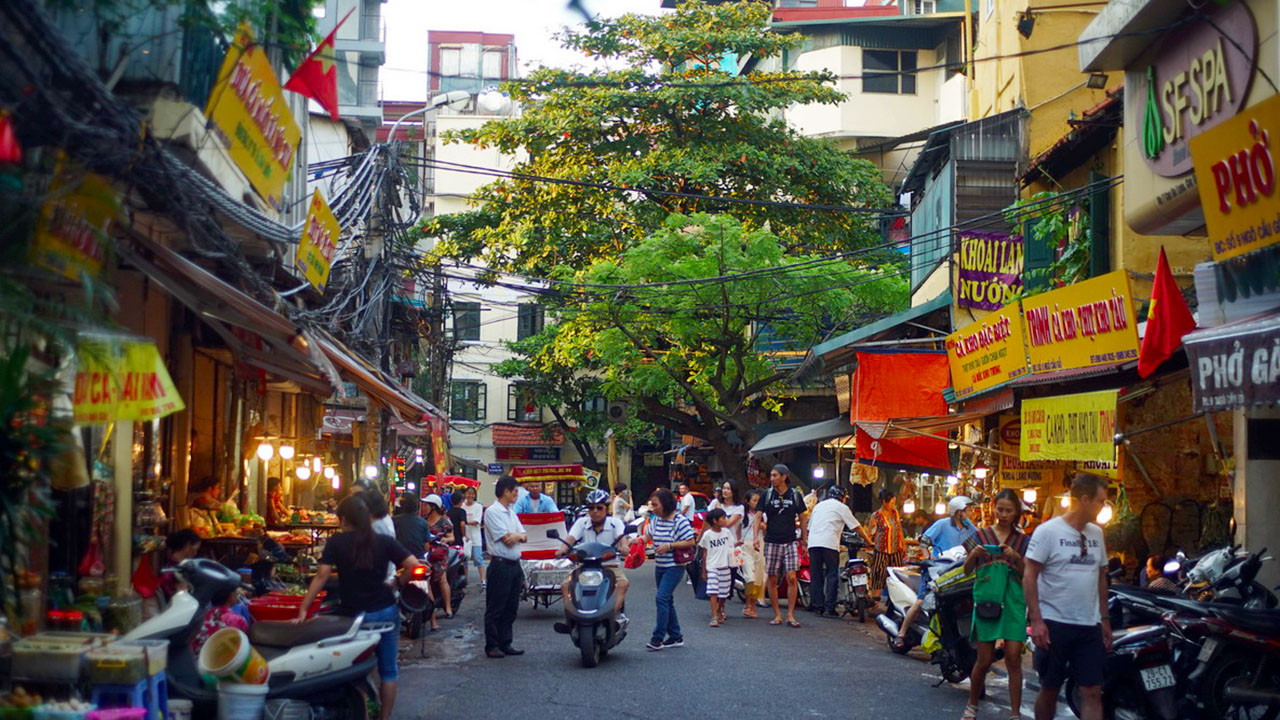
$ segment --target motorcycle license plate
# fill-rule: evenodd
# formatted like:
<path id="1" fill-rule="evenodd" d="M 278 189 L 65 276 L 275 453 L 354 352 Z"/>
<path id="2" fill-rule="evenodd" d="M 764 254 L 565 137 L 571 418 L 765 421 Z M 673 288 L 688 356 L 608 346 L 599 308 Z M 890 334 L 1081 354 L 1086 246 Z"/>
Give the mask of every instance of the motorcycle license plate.
<path id="1" fill-rule="evenodd" d="M 867 586 L 869 581 L 867 574 L 858 574 L 856 575 L 852 575 L 850 581 L 853 586 Z"/>
<path id="2" fill-rule="evenodd" d="M 1199 652 L 1197 658 L 1197 662 L 1208 662 L 1212 657 L 1217 647 L 1217 641 L 1211 638 L 1210 639 L 1206 639 Z"/>
<path id="3" fill-rule="evenodd" d="M 1176 683 L 1175 678 L 1170 666 L 1166 665 L 1162 665 L 1154 667 L 1141 669 L 1141 675 L 1144 687 L 1146 691 L 1152 691 L 1174 686 Z"/>

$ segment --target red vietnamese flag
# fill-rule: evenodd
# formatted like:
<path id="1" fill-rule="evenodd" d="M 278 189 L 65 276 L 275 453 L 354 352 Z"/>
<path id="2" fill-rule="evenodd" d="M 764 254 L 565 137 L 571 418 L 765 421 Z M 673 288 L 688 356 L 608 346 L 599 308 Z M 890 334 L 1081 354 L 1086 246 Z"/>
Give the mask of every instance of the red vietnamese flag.
<path id="1" fill-rule="evenodd" d="M 1170 270 L 1165 253 L 1162 246 L 1155 275 L 1153 290 L 1148 312 L 1146 329 L 1142 341 L 1137 369 L 1141 378 L 1145 378 L 1152 374 L 1158 366 L 1168 359 L 1181 343 L 1184 335 L 1196 328 L 1196 323 Z"/>
<path id="2" fill-rule="evenodd" d="M 284 89 L 293 91 L 317 101 L 330 115 L 334 121 L 339 121 L 336 69 L 335 35 L 337 31 L 355 9 L 351 9 L 342 19 L 333 30 L 297 68 L 284 86 Z"/>

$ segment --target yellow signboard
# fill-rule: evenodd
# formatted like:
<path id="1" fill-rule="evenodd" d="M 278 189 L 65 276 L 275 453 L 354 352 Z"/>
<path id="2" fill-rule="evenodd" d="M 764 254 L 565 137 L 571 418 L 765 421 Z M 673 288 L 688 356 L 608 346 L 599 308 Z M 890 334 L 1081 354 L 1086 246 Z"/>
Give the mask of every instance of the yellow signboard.
<path id="1" fill-rule="evenodd" d="M 232 158 L 259 194 L 270 203 L 279 207 L 284 186 L 290 175 L 301 134 L 262 46 L 256 43 L 248 26 L 243 24 L 229 49 L 209 98 L 206 114 L 222 136 Z"/>
<path id="2" fill-rule="evenodd" d="M 324 293 L 340 231 L 339 223 L 320 193 L 317 189 L 313 195 L 297 252 L 295 264 L 303 273 L 306 279 L 319 291 Z"/>
<path id="3" fill-rule="evenodd" d="M 1034 460 L 1066 460 L 1114 463 L 1116 459 L 1114 439 L 1117 425 L 1118 390 L 1105 390 L 1090 393 L 1029 399 L 1023 399 L 1021 410 L 1020 460 Z"/>
<path id="4" fill-rule="evenodd" d="M 100 275 L 105 259 L 110 224 L 119 216 L 119 196 L 107 180 L 95 174 L 73 169 L 60 160 L 48 192 L 49 198 L 41 209 L 31 248 L 31 262 L 72 280 L 79 280 L 82 273 L 92 276 Z"/>
<path id="5" fill-rule="evenodd" d="M 83 424 L 105 423 L 117 420 L 152 420 L 183 410 L 185 406 L 172 381 L 154 344 L 146 341 L 128 340 L 82 340 L 77 352 L 78 364 L 73 398 L 75 422 Z"/>
<path id="6" fill-rule="evenodd" d="M 957 399 L 983 391 L 1028 373 L 1023 324 L 1019 304 L 1014 302 L 949 335 L 945 340 L 953 389 Z"/>
<path id="7" fill-rule="evenodd" d="M 1280 94 L 1242 111 L 1213 129 L 1192 138 L 1189 143 L 1202 207 L 1208 231 L 1214 260 L 1221 261 L 1280 242 L 1280 204 L 1277 200 L 1277 171 L 1270 142 L 1273 138 L 1280 144 Z"/>
<path id="8" fill-rule="evenodd" d="M 1028 486 L 1055 490 L 1061 486 L 1065 468 L 1065 463 L 1048 461 L 1024 461 L 1001 454 L 999 458 L 999 487 L 1023 488 Z M 997 434 L 998 448 L 1006 453 L 1019 453 L 1021 438 L 1021 419 L 1017 413 L 1005 413 L 1000 415 Z"/>
<path id="9" fill-rule="evenodd" d="M 1022 300 L 1029 358 L 1032 374 L 1103 365 L 1137 359 L 1139 343 L 1131 289 L 1127 272 L 1120 270 Z"/>

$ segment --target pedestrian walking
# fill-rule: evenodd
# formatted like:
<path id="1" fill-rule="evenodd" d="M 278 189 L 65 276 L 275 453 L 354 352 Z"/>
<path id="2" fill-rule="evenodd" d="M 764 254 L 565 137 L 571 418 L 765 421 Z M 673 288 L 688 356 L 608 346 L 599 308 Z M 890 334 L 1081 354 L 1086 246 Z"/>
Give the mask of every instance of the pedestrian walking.
<path id="1" fill-rule="evenodd" d="M 486 656 L 493 659 L 522 655 L 524 651 L 513 648 L 513 626 L 517 613 L 523 576 L 519 562 L 521 554 L 520 545 L 527 542 L 527 536 L 514 507 L 518 493 L 516 479 L 504 474 L 495 482 L 495 495 L 497 500 L 486 509 L 483 528 L 492 561 L 486 589 L 485 632 Z"/>
<path id="2" fill-rule="evenodd" d="M 753 540 L 758 543 L 763 534 L 763 548 L 766 566 L 766 586 L 774 616 L 771 625 L 782 625 L 783 619 L 779 605 L 777 582 L 780 575 L 786 576 L 788 605 L 786 622 L 789 627 L 797 628 L 801 625 L 795 618 L 798 591 L 796 575 L 799 568 L 799 554 L 796 539 L 796 526 L 801 527 L 801 542 L 807 543 L 807 526 L 802 522 L 805 511 L 804 501 L 799 491 L 789 486 L 789 467 L 778 463 L 770 472 L 771 487 L 762 495 L 757 514 L 758 521 Z"/>
<path id="3" fill-rule="evenodd" d="M 970 679 L 969 701 L 963 716 L 964 720 L 976 719 L 980 700 L 985 693 L 985 678 L 994 659 L 996 641 L 1003 641 L 1012 715 L 1015 720 L 1020 717 L 1022 690 L 1022 654 L 1026 639 L 1026 619 L 1027 611 L 1022 584 L 1025 557 L 1030 539 L 1017 527 L 1023 506 L 1015 491 L 1007 488 L 997 493 L 994 502 L 995 524 L 979 530 L 963 542 L 967 553 L 964 569 L 965 573 L 976 572 L 971 636 L 977 643 L 978 654 Z"/>
<path id="4" fill-rule="evenodd" d="M 611 515 L 625 523 L 629 523 L 634 519 L 633 506 L 631 500 L 631 494 L 626 485 L 622 483 L 618 483 L 615 487 L 615 495 L 612 502 Z"/>
<path id="5" fill-rule="evenodd" d="M 696 540 L 695 533 L 690 523 L 678 510 L 675 496 L 668 489 L 658 489 L 650 498 L 650 518 L 646 531 L 649 542 L 654 543 L 657 621 L 651 638 L 646 648 L 652 651 L 684 646 L 684 642 L 673 600 L 674 591 L 684 573 L 684 567 L 691 559 L 691 552 Z"/>
<path id="6" fill-rule="evenodd" d="M 484 507 L 476 501 L 476 488 L 468 487 L 464 493 L 464 499 L 463 508 L 466 514 L 466 552 L 477 570 L 481 588 L 486 588 L 486 568 L 487 564 L 484 557 L 484 544 L 482 532 L 484 511 Z"/>
<path id="7" fill-rule="evenodd" d="M 1039 525 L 1032 535 L 1025 558 L 1023 583 L 1031 635 L 1036 645 L 1034 665 L 1039 675 L 1041 688 L 1035 700 L 1035 720 L 1050 720 L 1054 717 L 1060 688 L 1069 677 L 1079 686 L 1081 720 L 1102 720 L 1102 688 L 1106 652 L 1111 649 L 1112 633 L 1106 607 L 1107 596 L 1106 559 L 1103 531 L 1094 521 L 1108 499 L 1106 481 L 1096 475 L 1081 473 L 1074 478 L 1070 489 L 1071 503 L 1067 512 Z"/>
<path id="8" fill-rule="evenodd" d="M 727 515 L 722 508 L 716 508 L 707 513 L 704 523 L 704 530 L 698 544 L 704 551 L 703 576 L 710 602 L 712 618 L 710 627 L 718 627 L 727 620 L 725 606 L 732 591 L 732 575 L 733 551 L 736 544 L 735 534 L 727 527 Z"/>
<path id="9" fill-rule="evenodd" d="M 696 505 L 694 496 L 691 494 L 689 485 L 683 482 L 678 485 L 679 497 L 679 511 L 691 525 L 694 521 L 696 512 Z"/>
<path id="10" fill-rule="evenodd" d="M 881 507 L 873 514 L 871 523 L 874 546 L 870 564 L 870 591 L 873 595 L 878 589 L 885 597 L 887 606 L 887 587 L 885 583 L 889 567 L 901 566 L 905 559 L 906 545 L 897 504 L 897 496 L 892 490 L 885 488 L 879 492 Z"/>
<path id="11" fill-rule="evenodd" d="M 835 609 L 838 597 L 840 543 L 842 531 L 846 528 L 858 531 L 871 544 L 870 535 L 854 516 L 845 501 L 846 492 L 838 486 L 833 486 L 827 490 L 825 499 L 817 503 L 810 514 L 808 530 L 808 548 L 811 574 L 810 591 L 810 610 L 831 617 L 839 617 Z"/>
<path id="12" fill-rule="evenodd" d="M 765 562 L 760 546 L 753 540 L 754 532 L 755 515 L 761 495 L 760 490 L 752 489 L 745 496 L 743 523 L 743 550 L 744 560 L 742 569 L 745 587 L 744 595 L 745 603 L 743 614 L 745 618 L 758 618 L 757 606 L 761 599 L 765 574 Z"/>

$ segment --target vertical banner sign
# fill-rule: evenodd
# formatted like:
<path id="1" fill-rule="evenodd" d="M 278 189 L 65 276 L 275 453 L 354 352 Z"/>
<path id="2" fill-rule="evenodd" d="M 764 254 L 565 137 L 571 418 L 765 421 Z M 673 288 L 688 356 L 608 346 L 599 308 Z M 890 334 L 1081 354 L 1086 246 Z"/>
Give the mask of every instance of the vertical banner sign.
<path id="1" fill-rule="evenodd" d="M 1117 425 L 1118 389 L 1079 394 L 1029 399 L 1023 399 L 1021 410 L 1020 459 L 1024 461 L 1039 460 L 1071 460 L 1113 464 L 1116 460 L 1114 437 Z"/>
<path id="2" fill-rule="evenodd" d="M 1024 265 L 1024 242 L 1022 236 L 987 233 L 962 232 L 958 234 L 959 239 L 958 290 L 957 302 L 958 306 L 992 310 L 996 310 L 1006 305 L 1012 297 L 1021 291 Z"/>
<path id="3" fill-rule="evenodd" d="M 446 419 L 432 415 L 429 419 L 429 423 L 432 447 L 432 455 L 436 474 L 442 476 L 448 473 L 451 462 L 448 443 L 448 428 Z"/>
<path id="4" fill-rule="evenodd" d="M 313 195 L 297 252 L 295 264 L 312 286 L 322 293 L 325 289 L 340 232 L 339 223 L 317 188 Z"/>
<path id="5" fill-rule="evenodd" d="M 1280 204 L 1277 200 L 1275 152 L 1271 143 L 1280 143 L 1280 95 L 1275 95 L 1189 141 L 1200 197 L 1214 259 L 1220 261 L 1280 242 Z"/>
<path id="6" fill-rule="evenodd" d="M 1032 374 L 1112 364 L 1138 358 L 1139 341 L 1129 279 L 1126 271 L 1121 270 L 1022 300 L 1027 336 L 1028 352 Z"/>
<path id="7" fill-rule="evenodd" d="M 281 207 L 283 188 L 290 175 L 301 132 L 284 98 L 280 85 L 261 45 L 257 44 L 246 23 L 241 26 L 227 54 L 210 95 L 205 114 L 219 133 L 233 160 L 261 196 L 276 207 Z"/>
<path id="8" fill-rule="evenodd" d="M 953 390 L 957 399 L 987 390 L 1009 380 L 1025 375 L 1029 372 L 1020 306 L 1015 302 L 949 335 L 946 341 L 947 354 Z"/>
<path id="9" fill-rule="evenodd" d="M 31 263 L 78 282 L 82 273 L 94 277 L 100 274 L 106 258 L 107 239 L 111 224 L 119 215 L 119 196 L 107 180 L 97 175 L 76 169 L 59 159 L 48 193 L 48 199 L 41 209 L 31 245 Z"/>
<path id="10" fill-rule="evenodd" d="M 156 419 L 183 410 L 185 406 L 164 365 L 156 346 L 150 342 L 130 340 L 99 341 L 82 339 L 77 350 L 77 369 L 73 401 L 75 422 L 81 424 L 99 424 L 119 420 L 142 421 Z"/>

